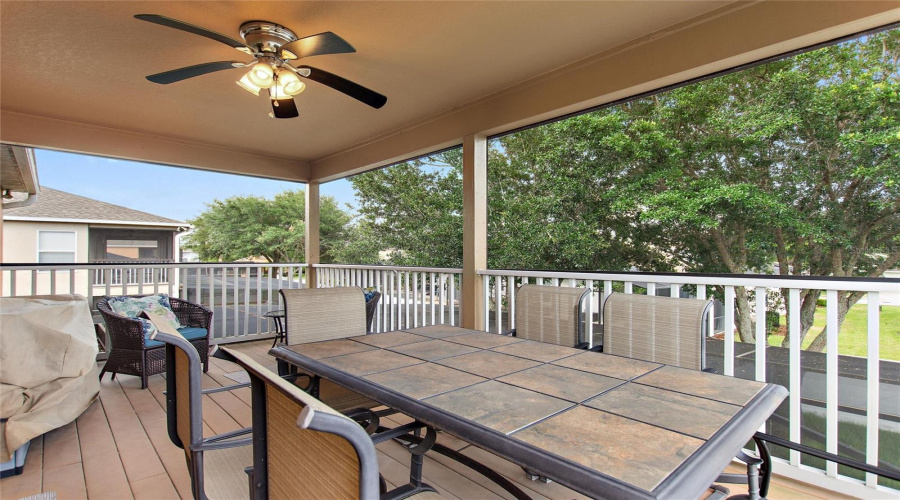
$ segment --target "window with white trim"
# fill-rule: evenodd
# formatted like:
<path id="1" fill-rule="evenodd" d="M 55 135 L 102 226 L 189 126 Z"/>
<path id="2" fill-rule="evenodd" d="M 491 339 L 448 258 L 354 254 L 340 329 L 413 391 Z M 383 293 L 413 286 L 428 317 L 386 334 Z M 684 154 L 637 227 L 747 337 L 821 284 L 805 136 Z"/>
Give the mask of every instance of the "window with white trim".
<path id="1" fill-rule="evenodd" d="M 76 263 L 77 241 L 77 235 L 75 231 L 38 231 L 38 263 Z"/>

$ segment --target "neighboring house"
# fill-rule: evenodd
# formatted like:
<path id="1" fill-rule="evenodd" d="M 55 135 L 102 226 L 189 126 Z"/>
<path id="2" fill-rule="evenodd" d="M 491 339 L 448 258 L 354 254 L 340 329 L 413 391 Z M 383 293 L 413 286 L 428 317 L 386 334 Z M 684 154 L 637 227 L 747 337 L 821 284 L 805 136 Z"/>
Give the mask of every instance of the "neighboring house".
<path id="1" fill-rule="evenodd" d="M 3 262 L 8 263 L 37 263 L 56 264 L 79 263 L 166 263 L 180 260 L 180 234 L 191 226 L 187 223 L 42 186 L 36 201 L 27 206 L 3 210 Z M 88 279 L 96 286 L 168 282 L 168 271 L 158 269 L 141 272 L 131 269 L 92 272 L 76 271 L 78 291 L 86 289 Z M 49 293 L 49 277 L 44 276 L 33 291 L 30 280 L 19 280 L 16 285 L 19 294 Z M 58 289 L 68 289 L 69 271 L 57 271 L 57 281 L 66 284 Z M 5 290 L 10 284 L 3 283 Z"/>

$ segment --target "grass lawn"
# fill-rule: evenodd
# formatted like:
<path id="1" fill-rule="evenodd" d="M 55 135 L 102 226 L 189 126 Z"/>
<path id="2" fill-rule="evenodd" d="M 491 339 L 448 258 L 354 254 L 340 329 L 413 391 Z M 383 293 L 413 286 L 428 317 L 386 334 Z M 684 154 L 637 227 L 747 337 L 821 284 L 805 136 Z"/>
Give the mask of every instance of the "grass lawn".
<path id="1" fill-rule="evenodd" d="M 866 357 L 867 351 L 867 304 L 857 304 L 851 307 L 841 328 L 838 340 L 839 354 Z M 880 359 L 900 361 L 900 306 L 882 306 L 880 317 Z M 801 348 L 806 349 L 816 336 L 824 329 L 826 321 L 826 307 L 817 307 L 814 322 Z M 783 340 L 781 336 L 771 335 L 767 338 L 770 346 L 780 347 Z M 781 316 L 782 325 L 786 324 L 785 316 Z"/>

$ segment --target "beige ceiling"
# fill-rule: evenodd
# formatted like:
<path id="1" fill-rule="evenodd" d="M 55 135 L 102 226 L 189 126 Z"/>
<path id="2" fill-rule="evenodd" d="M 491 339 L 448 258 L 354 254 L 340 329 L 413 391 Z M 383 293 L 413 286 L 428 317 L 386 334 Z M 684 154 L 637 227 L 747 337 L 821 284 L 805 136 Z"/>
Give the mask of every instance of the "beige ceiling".
<path id="1" fill-rule="evenodd" d="M 393 146 L 378 154 L 373 146 L 444 118 L 485 99 L 542 81 L 534 77 L 572 71 L 573 63 L 652 43 L 676 26 L 680 32 L 735 14 L 751 18 L 753 2 L 691 1 L 632 2 L 7 2 L 0 3 L 0 108 L 4 114 L 0 137 L 4 141 L 161 162 L 295 179 L 334 178 L 344 167 L 355 172 L 403 155 Z M 302 62 L 341 75 L 385 94 L 389 102 L 377 111 L 313 81 L 296 100 L 301 117 L 288 120 L 269 119 L 267 99 L 250 95 L 234 84 L 241 70 L 224 71 L 164 86 L 147 82 L 145 75 L 209 61 L 248 60 L 247 56 L 211 40 L 132 18 L 141 13 L 161 14 L 238 38 L 238 26 L 247 20 L 266 20 L 283 24 L 303 36 L 331 30 L 355 45 L 358 53 L 312 57 Z M 892 11 L 897 2 L 882 2 L 880 7 L 817 21 L 826 27 Z M 456 133 L 413 141 L 410 148 L 430 147 L 460 138 Z M 520 121 L 545 110 L 511 113 Z M 625 72 L 641 73 L 645 67 L 626 66 Z M 368 147 L 372 154 L 353 157 Z M 602 88 L 603 76 L 594 80 Z"/>

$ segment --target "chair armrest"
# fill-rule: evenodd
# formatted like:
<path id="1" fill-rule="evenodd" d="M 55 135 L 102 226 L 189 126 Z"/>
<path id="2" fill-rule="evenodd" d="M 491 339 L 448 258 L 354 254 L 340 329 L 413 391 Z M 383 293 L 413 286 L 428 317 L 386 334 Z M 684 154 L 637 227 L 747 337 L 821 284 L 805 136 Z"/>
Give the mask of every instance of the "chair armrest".
<path id="1" fill-rule="evenodd" d="M 238 389 L 243 388 L 250 387 L 251 383 L 243 383 L 241 384 L 237 384 L 209 389 L 205 389 L 200 392 L 203 394 L 211 394 L 220 392 L 224 392 Z"/>
<path id="2" fill-rule="evenodd" d="M 127 317 L 116 313 L 110 310 L 100 310 L 105 324 L 107 333 L 112 345 L 107 349 L 119 348 L 123 349 L 140 350 L 145 349 L 145 340 L 143 327 L 143 323 L 139 319 Z"/>
<path id="3" fill-rule="evenodd" d="M 186 300 L 170 297 L 169 299 L 172 309 L 179 321 L 182 325 L 210 329 L 213 313 L 210 309 L 198 304 Z"/>
<path id="4" fill-rule="evenodd" d="M 372 440 L 373 444 L 378 444 L 410 433 L 411 432 L 427 427 L 426 424 L 416 421 L 390 429 L 375 433 L 370 436 Z"/>
<path id="5" fill-rule="evenodd" d="M 247 427 L 238 430 L 224 433 L 204 439 L 198 444 L 190 447 L 192 451 L 205 451 L 230 448 L 234 447 L 252 445 L 252 437 L 246 437 L 238 439 L 233 439 L 252 433 L 252 427 Z"/>

